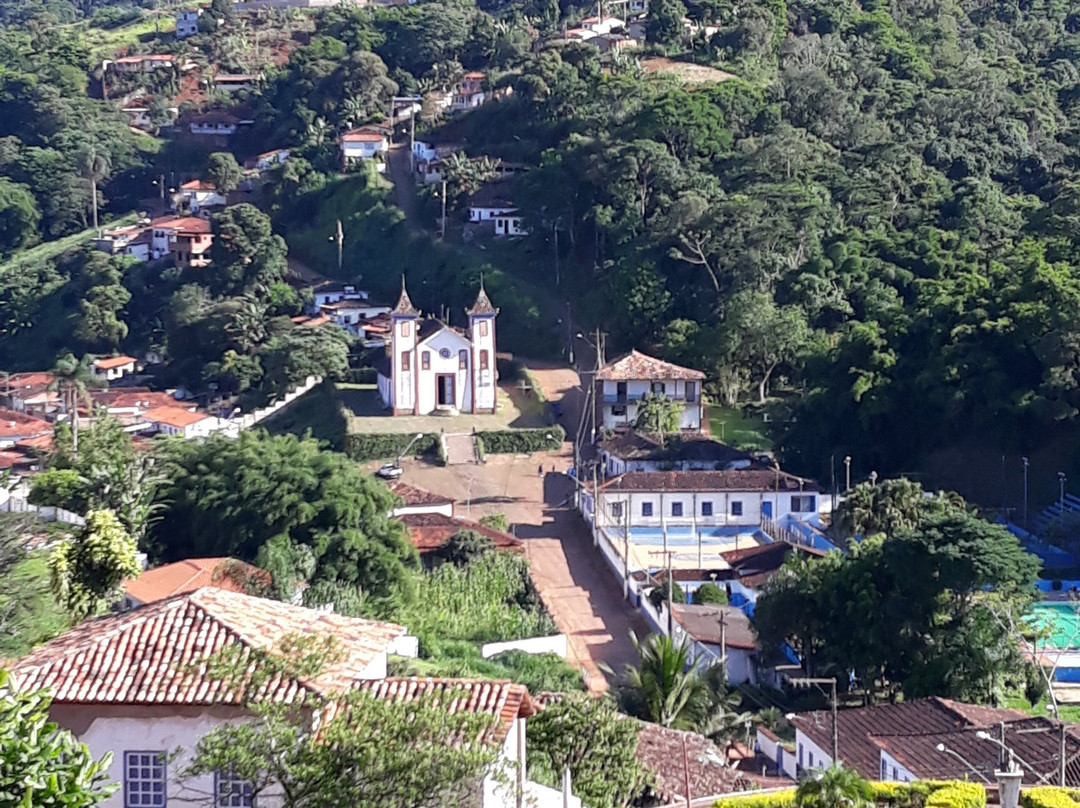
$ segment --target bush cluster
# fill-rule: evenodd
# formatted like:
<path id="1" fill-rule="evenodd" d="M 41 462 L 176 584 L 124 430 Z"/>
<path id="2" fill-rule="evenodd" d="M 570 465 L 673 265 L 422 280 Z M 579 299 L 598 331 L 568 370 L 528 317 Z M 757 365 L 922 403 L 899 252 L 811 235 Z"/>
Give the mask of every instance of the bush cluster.
<path id="1" fill-rule="evenodd" d="M 925 808 L 984 808 L 986 804 L 986 790 L 981 784 L 963 781 L 919 781 L 914 783 L 876 782 L 870 783 L 876 803 L 883 805 L 899 805 L 910 804 L 912 796 L 918 795 L 923 798 Z M 794 808 L 796 789 L 787 789 L 765 794 L 746 794 L 723 798 L 715 803 L 713 808 Z M 1023 793 L 1021 799 L 1023 808 L 1076 808 L 1076 804 L 1068 795 L 1077 793 L 1073 790 L 1050 788 L 1036 788 Z M 1029 801 L 1031 792 L 1061 792 L 1041 798 L 1045 801 Z M 1041 799 L 1037 793 L 1035 800 Z M 1069 801 L 1063 801 L 1062 796 Z"/>
<path id="2" fill-rule="evenodd" d="M 1021 791 L 1020 800 L 1022 808 L 1076 808 L 1080 798 L 1080 790 L 1049 786 L 1040 786 Z"/>
<path id="3" fill-rule="evenodd" d="M 415 437 L 415 433 L 386 434 L 376 433 L 363 433 L 361 434 L 351 434 L 346 437 L 346 454 L 352 459 L 361 462 L 365 461 L 396 458 Z M 416 441 L 410 449 L 410 453 L 415 456 L 434 455 L 438 453 L 439 436 L 435 434 L 426 434 Z"/>
<path id="4" fill-rule="evenodd" d="M 487 454 L 512 454 L 554 450 L 560 447 L 565 437 L 565 430 L 558 424 L 547 427 L 531 429 L 484 431 L 477 433 Z"/>

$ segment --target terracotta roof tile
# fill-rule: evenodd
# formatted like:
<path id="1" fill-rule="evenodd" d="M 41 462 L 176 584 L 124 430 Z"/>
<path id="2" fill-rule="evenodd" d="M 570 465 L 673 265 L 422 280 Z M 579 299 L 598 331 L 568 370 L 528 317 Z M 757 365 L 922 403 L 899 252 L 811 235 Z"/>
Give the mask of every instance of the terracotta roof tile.
<path id="1" fill-rule="evenodd" d="M 181 190 L 200 191 L 216 191 L 216 185 L 212 182 L 197 179 L 181 184 Z"/>
<path id="2" fill-rule="evenodd" d="M 656 724 L 641 722 L 636 753 L 637 758 L 653 775 L 655 792 L 665 803 L 685 799 L 687 767 L 689 769 L 690 789 L 694 797 L 716 796 L 745 790 L 746 786 L 739 771 L 721 762 L 725 760 L 724 752 L 707 738 L 697 733 L 663 727 Z M 684 742 L 687 765 L 684 769 L 683 757 Z"/>
<path id="3" fill-rule="evenodd" d="M 375 131 L 358 129 L 344 133 L 341 137 L 342 142 L 381 142 L 386 140 L 386 135 Z"/>
<path id="4" fill-rule="evenodd" d="M 51 688 L 55 703 L 170 704 L 240 704 L 254 696 L 289 702 L 302 694 L 333 695 L 355 684 L 369 664 L 407 631 L 398 625 L 346 617 L 209 587 L 156 602 L 126 613 L 85 621 L 9 666 L 17 684 L 25 689 Z M 291 635 L 333 635 L 343 656 L 314 680 L 278 678 L 261 686 L 259 693 L 245 693 L 225 682 L 208 679 L 192 671 L 228 645 L 273 652 Z"/>
<path id="5" fill-rule="evenodd" d="M 400 480 L 387 482 L 387 488 L 402 499 L 405 506 L 438 505 L 453 504 L 453 499 L 418 488 Z"/>
<path id="6" fill-rule="evenodd" d="M 214 586 L 220 589 L 235 592 L 243 592 L 241 584 L 235 579 L 239 576 L 253 576 L 269 583 L 270 574 L 244 562 L 228 558 L 202 558 L 184 560 L 145 571 L 135 579 L 124 581 L 125 594 L 142 604 L 152 603 L 176 595 L 192 592 L 205 586 Z"/>
<path id="7" fill-rule="evenodd" d="M 205 234 L 211 233 L 212 229 L 211 223 L 207 220 L 196 217 L 162 217 L 152 221 L 151 226 L 157 229 L 169 229 L 184 233 Z"/>
<path id="8" fill-rule="evenodd" d="M 53 431 L 53 426 L 50 422 L 16 411 L 5 409 L 0 409 L 0 438 L 35 437 L 41 435 L 51 435 Z"/>
<path id="9" fill-rule="evenodd" d="M 1020 711 L 966 705 L 940 698 L 930 698 L 898 703 L 843 710 L 838 712 L 838 730 L 840 758 L 845 764 L 857 768 L 866 778 L 880 779 L 880 747 L 875 739 L 928 736 L 967 731 L 974 735 L 974 730 L 1004 721 L 1013 721 L 1027 716 Z M 791 723 L 822 749 L 831 749 L 831 714 L 827 710 L 796 714 Z"/>
<path id="10" fill-rule="evenodd" d="M 132 409 L 144 412 L 160 408 L 191 410 L 195 409 L 195 403 L 179 401 L 167 393 L 150 391 L 149 388 L 139 387 L 135 388 L 115 388 L 90 392 L 91 401 L 94 405 L 104 407 L 110 411 L 125 409 Z"/>
<path id="11" fill-rule="evenodd" d="M 178 406 L 170 405 L 152 408 L 142 415 L 148 421 L 178 428 L 183 428 L 212 417 L 206 413 L 184 409 Z"/>
<path id="12" fill-rule="evenodd" d="M 406 678 L 390 678 L 359 682 L 357 686 L 379 697 L 403 701 L 410 701 L 429 694 L 456 694 L 450 709 L 451 713 L 489 714 L 495 716 L 496 720 L 485 735 L 485 740 L 500 742 L 505 739 L 515 719 L 535 715 L 536 709 L 526 687 L 509 681 L 410 677 Z"/>
<path id="13" fill-rule="evenodd" d="M 597 372 L 596 379 L 603 380 L 702 380 L 706 377 L 703 372 L 683 367 L 648 356 L 633 349 L 631 352 L 607 364 Z"/>
<path id="14" fill-rule="evenodd" d="M 610 492 L 675 492 L 713 492 L 718 491 L 741 492 L 795 492 L 817 493 L 822 490 L 815 482 L 774 469 L 756 468 L 747 469 L 638 472 L 627 472 L 610 480 L 602 485 L 601 489 Z"/>
<path id="15" fill-rule="evenodd" d="M 493 540 L 497 549 L 521 552 L 523 543 L 510 534 L 487 527 L 477 522 L 436 513 L 403 514 L 399 519 L 406 527 L 411 541 L 421 554 L 433 552 L 442 546 L 451 536 L 462 530 L 472 530 Z"/>
<path id="16" fill-rule="evenodd" d="M 129 364 L 138 362 L 134 357 L 126 356 L 117 356 L 115 357 L 100 357 L 94 360 L 93 364 L 96 368 L 104 370 L 119 368 Z"/>

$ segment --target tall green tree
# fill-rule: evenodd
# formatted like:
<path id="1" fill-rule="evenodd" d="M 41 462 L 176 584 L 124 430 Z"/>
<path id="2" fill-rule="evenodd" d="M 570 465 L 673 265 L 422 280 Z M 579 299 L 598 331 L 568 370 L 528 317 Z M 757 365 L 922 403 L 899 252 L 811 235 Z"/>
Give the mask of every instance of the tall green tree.
<path id="1" fill-rule="evenodd" d="M 587 694 L 566 694 L 529 720 L 527 730 L 529 778 L 553 787 L 559 787 L 563 770 L 569 769 L 575 795 L 592 808 L 626 808 L 638 802 L 649 784 L 650 776 L 636 756 L 640 724 L 621 715 L 609 700 L 594 698 Z"/>
<path id="2" fill-rule="evenodd" d="M 80 174 L 90 183 L 93 228 L 97 229 L 99 225 L 98 216 L 98 188 L 100 183 L 107 179 L 112 171 L 112 158 L 108 151 L 95 145 L 88 145 L 78 154 L 78 163 Z"/>
<path id="3" fill-rule="evenodd" d="M 639 708 L 643 718 L 666 727 L 678 729 L 693 729 L 706 719 L 712 702 L 711 690 L 696 667 L 690 665 L 690 645 L 686 638 L 676 643 L 669 635 L 651 634 L 642 641 L 631 631 L 631 639 L 639 657 L 638 667 L 628 665 L 624 674 L 624 682 L 630 702 Z"/>
<path id="4" fill-rule="evenodd" d="M 682 402 L 669 398 L 663 394 L 650 391 L 645 394 L 637 405 L 637 416 L 634 423 L 635 429 L 649 432 L 660 436 L 662 443 L 666 435 L 678 432 L 681 427 L 681 420 L 684 409 Z"/>
<path id="5" fill-rule="evenodd" d="M 53 588 L 57 597 L 76 622 L 101 613 L 118 601 L 122 594 L 122 580 L 137 577 L 141 569 L 137 557 L 138 548 L 135 540 L 126 532 L 114 513 L 107 510 L 87 512 L 85 526 L 69 541 L 60 544 L 50 558 Z"/>
<path id="6" fill-rule="evenodd" d="M 244 177 L 243 169 L 231 152 L 215 152 L 209 155 L 205 178 L 214 184 L 218 193 L 225 196 L 238 188 Z"/>

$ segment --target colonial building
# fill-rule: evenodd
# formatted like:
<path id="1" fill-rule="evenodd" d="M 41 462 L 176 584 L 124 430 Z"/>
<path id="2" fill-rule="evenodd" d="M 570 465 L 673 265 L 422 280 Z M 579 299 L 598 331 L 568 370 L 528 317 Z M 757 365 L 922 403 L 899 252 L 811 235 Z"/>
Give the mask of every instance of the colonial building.
<path id="1" fill-rule="evenodd" d="M 637 417 L 638 402 L 648 393 L 662 395 L 681 403 L 684 407 L 680 422 L 681 430 L 700 430 L 703 417 L 703 404 L 701 398 L 701 385 L 705 377 L 704 373 L 657 359 L 634 350 L 607 364 L 596 373 L 598 400 L 601 409 L 604 429 L 613 430 L 632 427 Z"/>
<path id="2" fill-rule="evenodd" d="M 389 354 L 379 371 L 378 386 L 384 404 L 395 415 L 415 415 L 433 413 L 494 413 L 497 409 L 495 320 L 499 310 L 491 304 L 482 284 L 475 303 L 467 310 L 468 326 L 463 330 L 448 325 L 433 317 L 423 318 L 408 296 L 403 281 L 400 299 L 390 314 L 392 329 Z"/>

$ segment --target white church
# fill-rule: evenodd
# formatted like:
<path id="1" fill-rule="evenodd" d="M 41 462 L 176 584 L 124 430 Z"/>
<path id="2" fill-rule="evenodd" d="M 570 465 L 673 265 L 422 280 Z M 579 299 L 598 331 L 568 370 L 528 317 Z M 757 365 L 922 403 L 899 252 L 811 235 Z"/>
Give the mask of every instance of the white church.
<path id="1" fill-rule="evenodd" d="M 387 359 L 379 369 L 378 388 L 384 404 L 393 415 L 452 414 L 466 413 L 493 414 L 497 409 L 495 320 L 499 310 L 493 306 L 481 284 L 476 302 L 467 310 L 468 324 L 466 329 L 455 328 L 433 317 L 423 318 L 408 296 L 403 277 L 401 297 L 390 313 L 392 331 Z"/>

